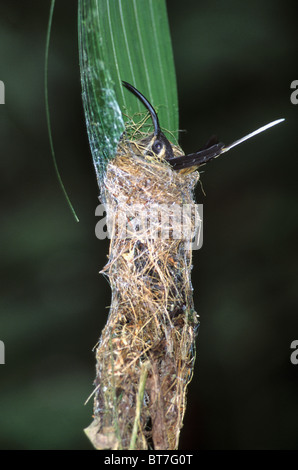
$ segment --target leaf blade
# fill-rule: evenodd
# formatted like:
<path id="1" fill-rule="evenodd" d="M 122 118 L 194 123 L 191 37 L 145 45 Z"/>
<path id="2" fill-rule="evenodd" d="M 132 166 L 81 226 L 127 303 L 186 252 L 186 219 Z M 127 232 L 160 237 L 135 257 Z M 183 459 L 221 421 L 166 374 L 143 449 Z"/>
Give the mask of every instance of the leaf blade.
<path id="1" fill-rule="evenodd" d="M 114 155 L 127 118 L 122 112 L 131 117 L 138 113 L 144 113 L 144 107 L 134 96 L 123 88 L 122 80 L 128 81 L 138 88 L 149 100 L 157 110 L 162 127 L 172 132 L 177 140 L 178 120 L 178 103 L 174 64 L 165 0 L 79 0 L 79 34 L 81 77 L 83 93 L 83 100 L 90 146 L 97 175 L 99 180 L 104 173 L 106 164 Z"/>

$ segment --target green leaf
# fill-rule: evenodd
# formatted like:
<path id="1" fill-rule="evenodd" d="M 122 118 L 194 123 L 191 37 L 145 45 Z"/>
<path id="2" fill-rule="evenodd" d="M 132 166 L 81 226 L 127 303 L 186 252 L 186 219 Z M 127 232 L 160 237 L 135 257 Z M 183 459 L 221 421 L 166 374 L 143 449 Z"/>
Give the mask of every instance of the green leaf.
<path id="1" fill-rule="evenodd" d="M 45 51 L 44 76 L 45 103 L 46 118 L 47 122 L 48 133 L 51 151 L 54 167 L 57 177 L 58 181 L 73 215 L 76 221 L 79 222 L 79 220 L 71 202 L 62 180 L 57 163 L 54 147 L 52 133 L 50 113 L 49 107 L 48 92 L 48 61 L 50 40 L 52 25 L 53 14 L 55 5 L 55 0 L 51 0 L 50 10 L 47 31 Z"/>
<path id="2" fill-rule="evenodd" d="M 94 164 L 98 178 L 102 177 L 108 161 L 115 156 L 116 148 L 129 115 L 136 123 L 143 117 L 135 113 L 144 113 L 145 109 L 138 99 L 122 86 L 121 80 L 129 82 L 146 96 L 158 112 L 160 123 L 165 132 L 170 131 L 177 140 L 178 126 L 178 108 L 176 82 L 172 49 L 165 0 L 79 0 L 79 40 L 82 89 L 87 128 Z"/>

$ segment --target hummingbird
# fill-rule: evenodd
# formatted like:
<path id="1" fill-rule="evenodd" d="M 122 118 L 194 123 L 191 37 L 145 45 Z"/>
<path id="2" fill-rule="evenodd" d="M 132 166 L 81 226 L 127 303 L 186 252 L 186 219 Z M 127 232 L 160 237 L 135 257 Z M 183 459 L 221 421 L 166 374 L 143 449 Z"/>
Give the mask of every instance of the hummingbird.
<path id="1" fill-rule="evenodd" d="M 284 121 L 284 118 L 275 120 L 255 130 L 228 145 L 218 141 L 217 137 L 212 136 L 205 145 L 196 152 L 185 155 L 175 156 L 173 150 L 173 146 L 161 130 L 158 117 L 156 111 L 146 97 L 132 85 L 124 81 L 123 85 L 139 99 L 150 113 L 153 124 L 154 130 L 153 134 L 141 140 L 142 145 L 146 147 L 146 153 L 157 155 L 161 160 L 163 159 L 171 165 L 172 169 L 182 174 L 188 174 L 194 171 L 211 160 L 227 152 L 241 143 L 270 128 Z"/>

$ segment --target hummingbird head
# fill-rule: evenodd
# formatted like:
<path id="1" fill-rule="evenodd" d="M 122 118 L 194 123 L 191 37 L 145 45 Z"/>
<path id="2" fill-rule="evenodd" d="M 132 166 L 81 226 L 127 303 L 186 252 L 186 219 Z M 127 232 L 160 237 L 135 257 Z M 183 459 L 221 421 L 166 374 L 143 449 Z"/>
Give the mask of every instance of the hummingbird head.
<path id="1" fill-rule="evenodd" d="M 174 157 L 172 145 L 161 130 L 157 114 L 153 107 L 143 94 L 138 91 L 137 89 L 127 82 L 123 81 L 123 85 L 136 96 L 137 96 L 147 109 L 151 116 L 154 128 L 154 133 L 143 139 L 142 139 L 141 143 L 145 146 L 147 154 L 153 153 L 159 157 L 164 159 L 168 161 L 169 160 Z"/>

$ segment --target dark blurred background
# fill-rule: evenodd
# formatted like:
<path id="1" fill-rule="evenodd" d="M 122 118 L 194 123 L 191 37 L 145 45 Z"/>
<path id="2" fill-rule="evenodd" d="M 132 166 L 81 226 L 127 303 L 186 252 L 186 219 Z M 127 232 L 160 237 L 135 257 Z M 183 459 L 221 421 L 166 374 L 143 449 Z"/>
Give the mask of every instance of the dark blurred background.
<path id="1" fill-rule="evenodd" d="M 188 406 L 181 436 L 181 449 L 298 449 L 298 366 L 290 363 L 291 341 L 298 339 L 297 232 L 297 133 L 298 107 L 290 103 L 291 82 L 298 79 L 297 14 L 296 1 L 270 0 L 244 2 L 228 1 L 170 0 L 168 6 L 178 82 L 180 115 L 181 143 L 186 153 L 198 149 L 214 133 L 227 144 L 273 119 L 284 117 L 286 122 L 255 138 L 206 166 L 201 177 L 206 195 L 197 187 L 197 201 L 204 204 L 204 243 L 202 249 L 194 253 L 193 282 L 196 308 L 202 320 L 197 342 L 196 370 L 188 395 Z M 95 369 L 94 348 L 107 316 L 111 293 L 107 282 L 98 272 L 106 262 L 109 242 L 96 240 L 94 232 L 98 190 L 91 159 L 82 109 L 78 57 L 76 2 L 58 1 L 55 9 L 49 61 L 49 96 L 55 149 L 64 183 L 80 218 L 79 225 L 74 221 L 58 185 L 51 159 L 45 116 L 43 72 L 46 31 L 50 1 L 10 1 L 0 5 L 0 78 L 5 84 L 6 105 L 0 105 L 1 185 L 1 299 L 0 338 L 6 345 L 6 364 L 0 366 L 0 449 L 91 449 L 82 429 L 91 423 L 92 399 L 86 407 L 83 403 L 91 392 Z"/>

